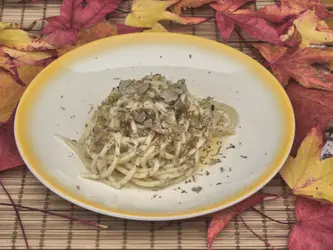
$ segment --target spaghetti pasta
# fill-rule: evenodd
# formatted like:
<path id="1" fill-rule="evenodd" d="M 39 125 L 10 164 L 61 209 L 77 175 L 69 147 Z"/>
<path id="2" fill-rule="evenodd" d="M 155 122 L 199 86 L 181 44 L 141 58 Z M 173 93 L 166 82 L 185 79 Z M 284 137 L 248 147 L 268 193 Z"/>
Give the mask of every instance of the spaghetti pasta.
<path id="1" fill-rule="evenodd" d="M 113 89 L 109 96 L 104 100 L 86 126 L 86 130 L 78 142 L 59 136 L 58 137 L 74 151 L 88 171 L 82 177 L 100 181 L 115 188 L 120 188 L 130 182 L 142 187 L 151 188 L 163 187 L 180 182 L 195 174 L 199 166 L 199 154 L 201 149 L 210 141 L 211 137 L 220 137 L 226 134 L 234 134 L 238 119 L 236 111 L 230 106 L 217 102 L 210 98 L 201 99 L 190 94 L 183 79 L 173 83 L 160 74 L 146 76 L 140 80 L 122 80 L 117 88 Z"/>

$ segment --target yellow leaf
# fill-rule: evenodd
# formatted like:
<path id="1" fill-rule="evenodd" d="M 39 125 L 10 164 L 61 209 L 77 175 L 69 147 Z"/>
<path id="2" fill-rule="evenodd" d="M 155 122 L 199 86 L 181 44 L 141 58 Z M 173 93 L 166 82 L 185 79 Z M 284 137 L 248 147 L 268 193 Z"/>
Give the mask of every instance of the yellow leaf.
<path id="1" fill-rule="evenodd" d="M 54 47 L 46 42 L 46 41 L 38 37 L 33 36 L 30 34 L 20 29 L 17 28 L 20 27 L 16 24 L 0 23 L 0 44 L 8 47 L 18 49 L 16 50 L 33 51 L 38 51 L 43 50 L 54 49 Z"/>
<path id="2" fill-rule="evenodd" d="M 125 20 L 125 24 L 131 26 L 145 28 L 153 28 L 159 21 L 164 20 L 169 20 L 174 21 L 181 24 L 194 24 L 202 22 L 207 19 L 203 18 L 181 17 L 169 11 L 166 11 L 166 9 L 179 1 L 180 0 L 169 0 L 165 1 L 153 0 L 136 0 L 133 4 L 131 13 L 127 16 Z"/>
<path id="3" fill-rule="evenodd" d="M 16 83 L 12 78 L 9 73 L 5 72 L 4 70 L 0 70 L 0 122 L 7 122 L 15 108 L 25 89 L 26 88 Z"/>
<path id="4" fill-rule="evenodd" d="M 10 23 L 0 22 L 0 30 L 5 29 L 20 29 L 20 25 L 16 23 Z"/>
<path id="5" fill-rule="evenodd" d="M 320 161 L 320 154 L 322 147 L 322 133 L 314 127 L 302 143 L 298 151 L 296 158 L 289 157 L 280 172 L 281 176 L 296 195 L 302 195 L 312 197 L 316 199 L 324 199 L 333 203 L 333 158 L 330 158 Z"/>
<path id="6" fill-rule="evenodd" d="M 159 0 L 135 0 L 132 7 L 132 12 L 126 17 L 125 24 L 128 25 L 138 27 L 145 27 L 152 28 L 158 21 L 171 18 L 171 19 L 179 17 L 171 12 L 166 11 L 167 8 L 179 1 L 180 0 L 157 1 Z"/>
<path id="7" fill-rule="evenodd" d="M 333 31 L 329 27 L 325 21 L 320 19 L 316 14 L 314 10 L 307 10 L 297 18 L 293 21 L 294 26 L 293 26 L 288 30 L 287 34 L 280 36 L 283 41 L 289 40 L 287 39 L 292 36 L 297 29 L 301 37 L 301 42 L 300 46 L 304 47 L 308 47 L 311 43 L 320 44 L 333 42 Z"/>
<path id="8" fill-rule="evenodd" d="M 151 29 L 143 31 L 146 32 L 168 32 L 168 30 L 163 26 L 159 23 L 156 23 Z"/>
<path id="9" fill-rule="evenodd" d="M 34 51 L 36 52 L 21 51 L 14 49 L 2 46 L 0 48 L 4 53 L 8 55 L 19 65 L 24 64 L 33 65 L 43 60 L 50 58 L 55 55 L 54 51 Z"/>

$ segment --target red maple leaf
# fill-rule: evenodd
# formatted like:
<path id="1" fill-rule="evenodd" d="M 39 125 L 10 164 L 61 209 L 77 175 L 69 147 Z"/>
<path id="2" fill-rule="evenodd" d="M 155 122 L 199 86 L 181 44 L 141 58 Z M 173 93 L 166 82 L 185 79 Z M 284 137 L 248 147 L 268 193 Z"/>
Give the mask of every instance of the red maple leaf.
<path id="1" fill-rule="evenodd" d="M 311 65 L 315 63 L 321 64 L 322 63 L 328 63 L 333 60 L 333 50 L 328 50 L 312 48 L 290 48 L 267 44 L 258 44 L 254 46 L 259 50 L 262 55 L 268 62 L 268 66 L 272 69 L 273 73 L 283 86 L 287 86 L 291 78 L 295 79 L 299 84 L 307 88 L 312 88 L 333 91 L 333 74 L 326 74 Z"/>
<path id="2" fill-rule="evenodd" d="M 295 116 L 296 126 L 295 136 L 294 143 L 291 153 L 292 155 L 296 155 L 298 149 L 301 143 L 307 134 L 315 124 L 323 131 L 330 117 L 333 118 L 333 92 L 305 88 L 299 85 L 292 81 L 287 87 L 286 91 L 290 99 L 293 106 Z"/>
<path id="3" fill-rule="evenodd" d="M 47 41 L 52 44 L 57 46 L 61 46 L 75 43 L 77 40 L 78 33 L 81 29 L 89 27 L 103 20 L 105 16 L 111 13 L 116 10 L 120 3 L 120 0 L 88 0 L 85 9 L 82 5 L 83 0 L 64 0 L 61 6 L 60 11 L 60 15 L 46 18 L 48 23 L 42 31 L 42 34 L 47 35 Z"/>
<path id="4" fill-rule="evenodd" d="M 302 250 L 306 249 L 317 250 L 333 250 L 333 205 L 329 204 L 322 204 L 317 201 L 302 197 L 297 197 L 295 207 L 297 223 L 293 227 L 289 236 L 288 244 L 289 250 Z"/>
<path id="5" fill-rule="evenodd" d="M 282 44 L 277 30 L 267 22 L 267 21 L 260 17 L 254 12 L 248 9 L 243 9 L 237 10 L 246 3 L 254 1 L 255 0 L 219 0 L 215 3 L 211 3 L 210 6 L 216 10 L 215 16 L 217 25 L 221 36 L 224 41 L 228 41 L 236 25 L 244 31 L 253 37 L 259 40 L 266 41 L 275 44 Z"/>
<path id="6" fill-rule="evenodd" d="M 322 19 L 332 16 L 332 15 L 322 3 L 318 0 L 280 0 L 278 4 L 268 5 L 258 11 L 257 14 L 261 17 L 265 19 L 274 23 L 281 23 L 285 21 L 289 18 L 298 15 L 307 10 L 315 10 L 317 15 Z"/>
<path id="7" fill-rule="evenodd" d="M 24 163 L 17 149 L 14 137 L 14 116 L 13 114 L 9 121 L 5 123 L 0 124 L 0 171 L 6 170 L 17 166 L 23 165 Z"/>
<path id="8" fill-rule="evenodd" d="M 273 194 L 257 193 L 248 198 L 233 206 L 220 211 L 214 214 L 209 226 L 207 234 L 208 248 L 208 250 L 210 250 L 211 249 L 214 238 L 224 229 L 234 216 L 240 214 L 247 209 L 253 206 L 266 200 L 271 200 L 276 198 L 276 195 Z"/>

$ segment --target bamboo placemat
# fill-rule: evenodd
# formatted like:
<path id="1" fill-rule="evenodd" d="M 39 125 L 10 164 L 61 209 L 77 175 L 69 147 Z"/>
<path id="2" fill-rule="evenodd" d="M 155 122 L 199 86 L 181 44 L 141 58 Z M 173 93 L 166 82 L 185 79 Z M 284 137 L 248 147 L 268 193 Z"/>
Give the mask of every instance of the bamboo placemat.
<path id="1" fill-rule="evenodd" d="M 177 222 L 162 230 L 156 230 L 165 222 L 149 222 L 129 221 L 97 214 L 72 204 L 66 201 L 50 191 L 39 182 L 26 167 L 20 167 L 0 173 L 0 177 L 17 204 L 30 206 L 94 221 L 111 226 L 111 229 L 99 229 L 79 223 L 36 212 L 20 212 L 30 245 L 34 249 L 58 250 L 63 249 L 110 249 L 114 250 L 121 249 L 137 249 L 141 250 L 152 249 L 206 249 L 206 234 L 209 218 L 203 217 Z M 58 15 L 61 1 L 46 0 L 33 3 L 29 1 L 21 2 L 14 0 L 2 0 L 0 7 L 0 20 L 4 22 L 16 22 L 27 27 L 34 21 L 49 16 Z M 245 227 L 237 216 L 216 239 L 214 243 L 214 249 L 268 249 L 265 244 L 253 236 Z M 285 221 L 294 221 L 294 196 L 287 195 L 288 189 L 280 177 L 276 176 L 262 191 L 271 193 L 282 194 L 282 198 L 256 206 L 260 211 L 278 220 Z M 246 211 L 243 216 L 248 225 L 272 245 L 279 249 L 287 249 L 287 242 L 290 226 L 273 222 L 253 211 Z M 26 249 L 18 221 L 12 208 L 0 207 L 0 249 Z M 192 34 L 214 40 L 220 41 L 214 19 L 205 23 L 182 30 L 182 32 Z M 229 45 L 242 51 L 252 57 L 251 50 L 242 42 L 237 34 L 232 35 Z M 186 15 L 204 16 L 208 17 L 213 15 L 213 11 L 204 7 L 197 10 L 189 10 Z M 256 4 L 248 5 L 249 8 L 256 9 L 272 3 L 272 1 L 258 0 Z M 111 20 L 122 22 L 125 16 L 124 14 L 112 15 Z M 8 203 L 8 198 L 1 189 L 0 194 L 0 202 Z M 131 2 L 125 0 L 120 8 L 129 11 Z M 37 31 L 41 29 L 45 23 L 41 20 L 33 29 Z M 329 7 L 333 7 L 332 0 L 325 0 Z M 170 26 L 174 31 L 182 27 Z M 251 41 L 253 40 L 244 34 L 245 39 Z"/>

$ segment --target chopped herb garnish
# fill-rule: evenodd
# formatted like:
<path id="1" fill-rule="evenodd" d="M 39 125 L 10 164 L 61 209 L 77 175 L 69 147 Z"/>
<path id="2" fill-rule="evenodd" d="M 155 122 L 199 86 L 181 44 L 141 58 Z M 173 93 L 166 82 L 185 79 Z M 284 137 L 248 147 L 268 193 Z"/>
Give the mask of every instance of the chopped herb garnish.
<path id="1" fill-rule="evenodd" d="M 80 190 L 80 186 L 76 185 L 78 186 L 76 186 L 77 190 Z"/>
<path id="2" fill-rule="evenodd" d="M 189 58 L 192 58 L 192 56 L 193 55 L 189 54 Z"/>
<path id="3" fill-rule="evenodd" d="M 223 173 L 224 172 L 224 168 L 222 167 L 220 167 L 220 172 Z"/>
<path id="4" fill-rule="evenodd" d="M 186 190 L 182 190 L 181 193 L 187 193 Z"/>
<path id="5" fill-rule="evenodd" d="M 221 185 L 223 183 L 219 182 L 217 183 L 215 184 L 217 185 Z"/>
<path id="6" fill-rule="evenodd" d="M 242 155 L 240 155 L 240 157 L 245 158 L 245 159 L 249 157 Z"/>
<path id="7" fill-rule="evenodd" d="M 157 194 L 154 194 L 151 199 L 153 199 L 157 197 Z"/>
<path id="8" fill-rule="evenodd" d="M 232 144 L 230 144 L 226 149 L 226 150 L 230 149 L 234 149 L 236 147 Z"/>
<path id="9" fill-rule="evenodd" d="M 59 107 L 63 110 L 65 110 L 67 109 L 63 107 Z"/>
<path id="10" fill-rule="evenodd" d="M 198 186 L 196 187 L 192 187 L 192 189 L 190 189 L 194 192 L 199 193 L 202 189 L 202 187 Z"/>

